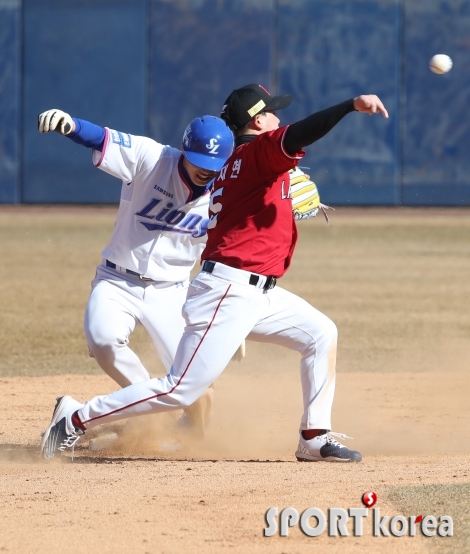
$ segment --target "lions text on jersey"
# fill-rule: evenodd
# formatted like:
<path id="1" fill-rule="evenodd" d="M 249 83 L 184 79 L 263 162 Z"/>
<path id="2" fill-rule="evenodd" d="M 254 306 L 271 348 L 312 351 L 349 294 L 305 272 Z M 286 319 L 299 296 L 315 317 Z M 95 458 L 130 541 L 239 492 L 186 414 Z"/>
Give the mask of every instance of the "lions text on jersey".
<path id="1" fill-rule="evenodd" d="M 209 193 L 191 202 L 192 192 L 181 171 L 180 163 L 181 151 L 148 138 L 106 129 L 106 136 L 102 152 L 93 150 L 93 163 L 107 173 L 122 180 L 121 200 L 112 237 L 102 254 L 104 258 L 120 266 L 136 272 L 145 277 L 158 281 L 180 282 L 186 280 L 192 267 L 204 249 L 208 219 Z"/>

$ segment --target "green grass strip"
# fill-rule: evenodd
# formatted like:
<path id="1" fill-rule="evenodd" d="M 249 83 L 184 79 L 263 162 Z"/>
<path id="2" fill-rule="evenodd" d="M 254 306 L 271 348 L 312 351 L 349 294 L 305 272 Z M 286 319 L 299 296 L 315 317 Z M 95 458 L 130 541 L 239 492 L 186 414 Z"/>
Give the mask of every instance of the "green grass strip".
<path id="1" fill-rule="evenodd" d="M 449 515 L 453 518 L 454 526 L 454 537 L 441 537 L 437 536 L 425 539 L 425 543 L 433 554 L 461 554 L 470 552 L 470 482 L 465 484 L 412 486 L 408 487 L 396 487 L 389 489 L 387 497 L 397 506 L 397 512 L 405 516 L 414 515 L 432 515 L 438 518 L 442 515 Z"/>

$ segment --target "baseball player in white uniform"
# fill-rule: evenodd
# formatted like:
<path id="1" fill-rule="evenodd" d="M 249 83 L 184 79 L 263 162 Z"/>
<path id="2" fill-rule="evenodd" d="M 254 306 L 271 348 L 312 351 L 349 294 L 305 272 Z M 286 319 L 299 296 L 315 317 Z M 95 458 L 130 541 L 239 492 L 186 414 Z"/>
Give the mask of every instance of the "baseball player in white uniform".
<path id="1" fill-rule="evenodd" d="M 102 253 L 102 264 L 98 266 L 84 318 L 84 327 L 90 353 L 106 373 L 122 387 L 152 378 L 129 344 L 129 336 L 140 322 L 148 333 L 166 370 L 170 370 L 185 323 L 181 311 L 187 293 L 190 271 L 202 253 L 207 237 L 209 190 L 211 183 L 233 150 L 233 135 L 225 122 L 212 116 L 197 117 L 186 127 L 182 144 L 183 151 L 160 144 L 151 139 L 101 127 L 54 109 L 39 115 L 39 131 L 43 133 L 56 130 L 80 144 L 92 148 L 92 159 L 95 166 L 122 181 L 120 204 L 112 236 Z M 203 434 L 210 402 L 210 394 L 187 410 L 188 421 L 193 424 L 193 433 Z"/>

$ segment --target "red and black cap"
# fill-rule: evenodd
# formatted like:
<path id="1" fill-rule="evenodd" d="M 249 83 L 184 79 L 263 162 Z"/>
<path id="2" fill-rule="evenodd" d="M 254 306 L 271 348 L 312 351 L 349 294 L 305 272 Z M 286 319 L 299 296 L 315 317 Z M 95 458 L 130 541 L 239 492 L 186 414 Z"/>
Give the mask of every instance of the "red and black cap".
<path id="1" fill-rule="evenodd" d="M 251 84 L 235 90 L 231 93 L 224 103 L 221 116 L 232 128 L 239 129 L 243 127 L 254 117 L 259 113 L 264 111 L 279 110 L 285 108 L 290 104 L 292 99 L 291 95 L 271 96 L 265 88 L 258 84 Z"/>

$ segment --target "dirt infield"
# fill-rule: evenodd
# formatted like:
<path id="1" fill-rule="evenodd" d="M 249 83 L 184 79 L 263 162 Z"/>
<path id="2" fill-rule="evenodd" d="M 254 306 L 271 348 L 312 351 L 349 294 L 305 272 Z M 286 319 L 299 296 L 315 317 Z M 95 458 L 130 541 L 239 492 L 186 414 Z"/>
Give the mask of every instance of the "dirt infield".
<path id="1" fill-rule="evenodd" d="M 299 225 L 300 239 L 291 270 L 281 283 L 329 315 L 339 326 L 338 375 L 333 421 L 335 430 L 355 437 L 349 444 L 363 452 L 364 462 L 354 465 L 297 463 L 294 458 L 301 401 L 297 354 L 249 342 L 245 361 L 231 363 L 216 385 L 213 419 L 209 435 L 203 443 L 192 442 L 175 432 L 175 413 L 142 421 L 148 441 L 122 443 L 109 451 L 88 451 L 89 432 L 78 445 L 73 464 L 69 456 L 53 464 L 40 461 L 37 450 L 40 433 L 48 423 L 56 395 L 69 393 L 81 400 L 116 388 L 88 356 L 81 323 L 95 266 L 112 228 L 115 208 L 20 207 L 0 209 L 0 295 L 2 308 L 0 378 L 3 399 L 0 405 L 0 465 L 1 495 L 0 552 L 91 552 L 115 553 L 232 552 L 339 552 L 464 552 L 469 550 L 470 418 L 468 407 L 470 344 L 470 219 L 468 210 L 337 210 L 329 228 L 319 219 Z M 362 493 L 375 490 L 382 515 L 453 515 L 456 535 L 451 538 L 399 537 L 372 537 L 368 518 L 363 537 L 307 537 L 294 527 L 288 537 L 263 537 L 264 515 L 270 506 L 298 508 L 359 507 Z M 163 371 L 141 329 L 133 336 L 133 346 L 155 376 Z"/>

